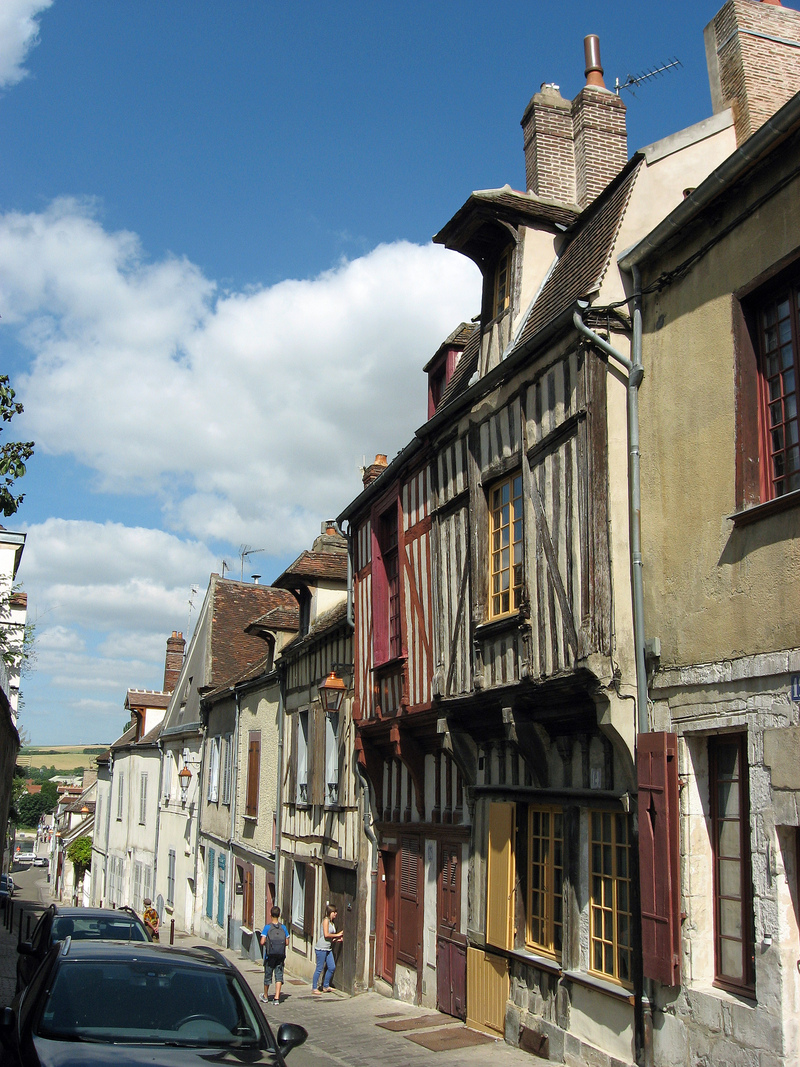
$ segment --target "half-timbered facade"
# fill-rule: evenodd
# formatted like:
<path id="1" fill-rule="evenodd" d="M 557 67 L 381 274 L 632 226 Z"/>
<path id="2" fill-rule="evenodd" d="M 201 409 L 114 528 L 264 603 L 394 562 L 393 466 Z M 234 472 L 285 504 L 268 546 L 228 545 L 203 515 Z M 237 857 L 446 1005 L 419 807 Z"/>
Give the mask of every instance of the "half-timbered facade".
<path id="1" fill-rule="evenodd" d="M 650 1024 L 643 992 L 636 815 L 637 730 L 648 727 L 640 606 L 635 401 L 641 375 L 631 343 L 628 283 L 615 259 L 729 154 L 735 144 L 730 110 L 626 158 L 624 104 L 603 86 L 596 39 L 587 39 L 587 85 L 571 103 L 549 85 L 533 98 L 523 118 L 528 191 L 491 190 L 474 193 L 434 240 L 473 259 L 484 279 L 481 312 L 444 387 L 429 388 L 428 420 L 398 455 L 345 511 L 354 544 L 356 655 L 355 699 L 359 755 L 376 795 L 381 856 L 376 961 L 395 995 L 466 1015 L 468 1023 L 557 1061 L 568 1055 L 604 1064 L 637 1062 Z M 457 991 L 455 935 L 462 939 L 457 966 L 466 971 L 466 1002 L 447 1005 Z M 569 144 L 573 171 L 552 157 Z M 461 890 L 460 902 L 443 889 L 447 880 Z M 450 916 L 451 939 L 440 936 Z"/>
<path id="2" fill-rule="evenodd" d="M 293 591 L 300 605 L 300 630 L 296 638 L 286 644 L 277 663 L 284 704 L 282 790 L 278 848 L 280 863 L 279 901 L 290 936 L 286 965 L 294 972 L 311 979 L 315 966 L 315 946 L 327 904 L 337 905 L 338 927 L 345 935 L 337 951 L 336 987 L 350 994 L 366 987 L 368 979 L 368 925 L 371 861 L 363 826 L 363 786 L 355 770 L 350 678 L 353 670 L 353 639 L 347 591 L 348 558 L 346 541 L 332 523 L 324 523 L 319 538 L 274 583 Z M 324 709 L 318 688 L 332 675 L 343 683 L 343 697 L 337 710 Z"/>

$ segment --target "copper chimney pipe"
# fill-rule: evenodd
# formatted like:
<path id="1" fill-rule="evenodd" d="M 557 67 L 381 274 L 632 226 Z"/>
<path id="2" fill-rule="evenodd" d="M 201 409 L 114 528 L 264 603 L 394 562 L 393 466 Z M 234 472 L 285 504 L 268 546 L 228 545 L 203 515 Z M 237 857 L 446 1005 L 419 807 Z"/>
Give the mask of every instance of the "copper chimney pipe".
<path id="1" fill-rule="evenodd" d="M 600 55 L 599 36 L 594 34 L 585 36 L 584 41 L 586 86 L 606 88 L 603 77 L 603 70 Z"/>

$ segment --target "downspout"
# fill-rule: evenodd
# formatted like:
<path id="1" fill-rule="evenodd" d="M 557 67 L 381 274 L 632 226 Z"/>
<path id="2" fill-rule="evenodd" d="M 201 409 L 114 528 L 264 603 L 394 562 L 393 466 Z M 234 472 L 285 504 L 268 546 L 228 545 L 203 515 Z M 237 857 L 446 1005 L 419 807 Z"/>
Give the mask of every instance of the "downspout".
<path id="1" fill-rule="evenodd" d="M 371 844 L 370 881 L 369 932 L 368 988 L 374 988 L 375 943 L 376 937 L 378 850 L 378 841 L 372 826 L 370 794 L 370 784 L 360 764 L 356 758 L 355 767 L 363 789 L 364 803 L 363 824 L 364 832 Z"/>
<path id="2" fill-rule="evenodd" d="M 279 683 L 278 702 L 278 740 L 277 763 L 278 775 L 277 792 L 276 830 L 275 853 L 275 902 L 280 908 L 282 897 L 282 865 L 281 860 L 282 836 L 283 798 L 284 759 L 283 761 L 285 731 L 285 668 L 280 660 L 277 665 L 277 670 Z M 284 923 L 287 916 L 283 916 Z"/>
<path id="3" fill-rule="evenodd" d="M 226 941 L 230 942 L 230 931 L 235 899 L 235 868 L 233 854 L 233 840 L 236 830 L 238 790 L 239 742 L 240 704 L 240 695 L 238 689 L 231 687 L 235 703 L 235 719 L 233 739 L 233 757 L 229 787 L 231 791 L 231 809 L 228 856 L 228 884 L 227 889 L 229 898 L 228 911 L 228 929 Z"/>
<path id="4" fill-rule="evenodd" d="M 160 737 L 155 741 L 159 752 L 159 782 L 157 795 L 155 836 L 154 847 L 153 893 L 157 904 L 158 899 L 157 884 L 158 858 L 158 850 L 160 831 L 160 816 L 163 793 L 164 765 L 164 758 L 163 745 Z M 162 917 L 159 913 L 159 923 Z"/>
<path id="5" fill-rule="evenodd" d="M 631 272 L 634 285 L 632 361 L 625 356 L 585 325 L 578 311 L 572 316 L 576 328 L 594 344 L 625 368 L 628 376 L 627 393 L 627 409 L 629 464 L 629 514 L 632 579 L 634 646 L 636 668 L 638 733 L 649 733 L 648 695 L 644 648 L 644 619 L 643 566 L 641 546 L 641 502 L 638 392 L 644 375 L 642 359 L 642 298 L 639 270 L 633 265 Z M 641 993 L 643 1054 L 644 1064 L 650 1067 L 653 1063 L 653 1032 L 652 1015 L 653 995 L 652 980 L 643 976 Z"/>
<path id="6" fill-rule="evenodd" d="M 354 629 L 353 579 L 353 559 L 352 528 L 348 521 L 348 530 L 346 534 L 336 521 L 331 520 L 334 528 L 340 536 L 345 537 L 347 542 L 347 622 L 351 629 Z"/>
<path id="7" fill-rule="evenodd" d="M 627 373 L 627 392 L 629 512 L 633 607 L 634 648 L 636 672 L 638 733 L 649 732 L 648 693 L 645 663 L 644 610 L 641 541 L 641 510 L 638 390 L 644 375 L 641 357 L 641 293 L 637 294 L 634 307 L 633 361 L 613 347 L 584 323 L 579 310 L 573 313 L 573 322 L 577 330 L 624 368 Z M 581 311 L 588 307 L 580 301 Z"/>

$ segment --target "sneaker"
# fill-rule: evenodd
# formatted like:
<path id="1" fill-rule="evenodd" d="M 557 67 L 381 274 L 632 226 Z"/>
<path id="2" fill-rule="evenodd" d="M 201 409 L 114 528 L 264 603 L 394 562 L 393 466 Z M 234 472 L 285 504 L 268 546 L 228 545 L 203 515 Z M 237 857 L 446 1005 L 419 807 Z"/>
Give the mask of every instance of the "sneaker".
<path id="1" fill-rule="evenodd" d="M 279 1004 L 280 1002 L 278 998 L 274 998 L 272 1003 L 273 1003 L 274 1006 L 279 1006 Z"/>
<path id="2" fill-rule="evenodd" d="M 268 998 L 263 993 L 259 995 L 259 1001 L 262 1003 L 267 1004 L 268 1002 Z"/>

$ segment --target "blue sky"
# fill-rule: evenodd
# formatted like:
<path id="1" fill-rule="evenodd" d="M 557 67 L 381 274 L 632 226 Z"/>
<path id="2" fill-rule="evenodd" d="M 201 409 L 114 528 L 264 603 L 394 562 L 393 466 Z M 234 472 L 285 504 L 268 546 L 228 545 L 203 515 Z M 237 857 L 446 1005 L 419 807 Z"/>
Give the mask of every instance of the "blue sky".
<path id="1" fill-rule="evenodd" d="M 583 36 L 599 33 L 607 85 L 678 56 L 683 66 L 625 96 L 630 152 L 707 116 L 711 112 L 702 31 L 720 5 L 702 0 L 656 5 L 565 0 L 559 5 L 509 0 L 501 9 L 482 0 L 364 4 L 297 0 L 1 0 L 0 22 L 0 357 L 26 408 L 11 434 L 36 440 L 21 511 L 5 525 L 29 532 L 20 575 L 37 629 L 36 669 L 23 682 L 22 726 L 34 744 L 108 743 L 122 731 L 126 687 L 160 688 L 166 636 L 187 627 L 192 585 L 196 612 L 211 573 L 225 558 L 238 575 L 241 544 L 265 549 L 244 567 L 270 581 L 360 489 L 359 466 L 380 451 L 393 455 L 424 420 L 424 364 L 452 328 L 478 311 L 478 275 L 472 264 L 429 243 L 473 189 L 525 185 L 520 116 L 543 81 L 556 82 L 570 99 L 583 85 Z"/>

